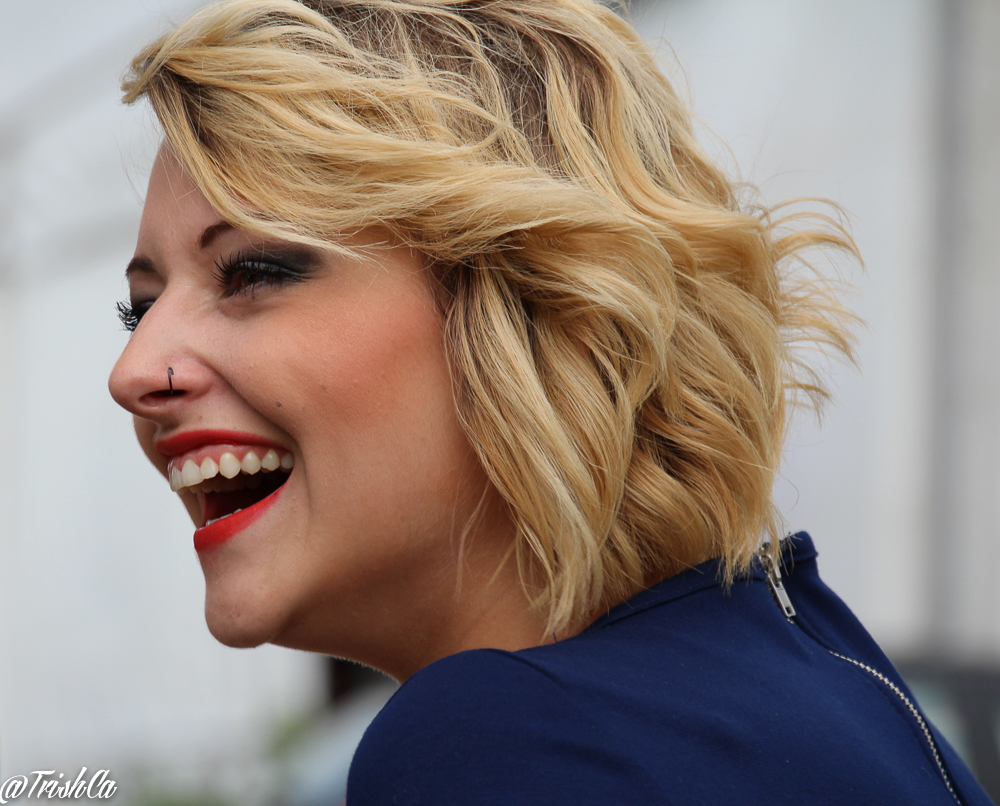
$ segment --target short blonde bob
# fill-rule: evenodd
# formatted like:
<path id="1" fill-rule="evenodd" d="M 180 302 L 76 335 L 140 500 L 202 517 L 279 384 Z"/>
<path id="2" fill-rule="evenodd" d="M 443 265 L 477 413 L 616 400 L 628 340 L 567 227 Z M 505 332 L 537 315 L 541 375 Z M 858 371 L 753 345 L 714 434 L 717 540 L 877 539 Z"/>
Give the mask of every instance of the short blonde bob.
<path id="1" fill-rule="evenodd" d="M 589 0 L 228 0 L 207 7 L 138 54 L 124 83 L 125 102 L 148 97 L 176 156 L 225 220 L 254 232 L 342 250 L 343 237 L 374 224 L 421 251 L 442 292 L 448 348 L 462 423 L 489 477 L 510 506 L 519 530 L 515 550 L 526 588 L 554 632 L 570 628 L 654 582 L 710 558 L 722 558 L 727 579 L 747 566 L 760 544 L 779 530 L 771 492 L 785 432 L 787 399 L 824 394 L 814 375 L 792 356 L 792 343 L 818 344 L 850 354 L 844 314 L 824 285 L 793 269 L 804 248 L 823 246 L 854 251 L 844 229 L 826 216 L 792 227 L 760 208 L 741 209 L 737 190 L 695 142 L 689 112 L 657 67 L 649 49 L 621 16 Z"/>

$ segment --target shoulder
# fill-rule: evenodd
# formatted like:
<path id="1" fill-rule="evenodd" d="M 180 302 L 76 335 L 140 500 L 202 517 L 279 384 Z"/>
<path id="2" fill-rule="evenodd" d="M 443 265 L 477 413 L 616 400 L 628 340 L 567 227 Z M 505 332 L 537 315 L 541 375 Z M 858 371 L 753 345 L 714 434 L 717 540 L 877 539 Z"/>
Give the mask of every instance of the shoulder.
<path id="1" fill-rule="evenodd" d="M 475 650 L 444 658 L 421 671 L 406 682 L 369 727 L 355 755 L 348 785 L 349 806 L 396 803 L 417 804 L 505 804 L 608 803 L 623 794 L 614 781 L 633 764 L 606 751 L 600 714 L 584 707 L 551 669 L 543 669 L 518 654 L 494 650 Z M 636 797 L 649 803 L 651 781 L 640 769 L 630 770 Z"/>
<path id="2" fill-rule="evenodd" d="M 799 551 L 785 579 L 798 615 L 792 623 L 775 602 L 762 572 L 721 590 L 710 566 L 664 581 L 609 612 L 581 635 L 554 644 L 520 651 L 476 650 L 439 660 L 410 679 L 372 724 L 356 754 L 348 786 L 349 806 L 385 804 L 530 804 L 689 803 L 953 803 L 929 744 L 914 715 L 884 681 L 896 679 L 891 667 L 847 609 L 817 578 L 813 553 Z M 975 783 L 953 759 L 969 803 L 977 803 Z"/>
<path id="3" fill-rule="evenodd" d="M 544 674 L 514 654 L 498 650 L 475 650 L 460 653 L 437 661 L 416 674 L 401 687 L 373 722 L 361 749 L 369 752 L 404 751 L 441 752 L 455 735 L 462 735 L 463 742 L 490 743 L 506 739 L 512 733 L 520 734 L 533 728 L 554 710 L 564 710 L 573 706 L 563 695 L 559 682 Z"/>

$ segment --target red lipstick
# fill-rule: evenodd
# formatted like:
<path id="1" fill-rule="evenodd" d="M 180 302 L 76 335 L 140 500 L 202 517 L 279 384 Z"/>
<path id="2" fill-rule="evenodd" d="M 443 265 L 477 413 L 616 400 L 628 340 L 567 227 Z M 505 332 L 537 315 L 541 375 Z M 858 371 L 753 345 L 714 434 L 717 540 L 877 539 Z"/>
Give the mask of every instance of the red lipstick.
<path id="1" fill-rule="evenodd" d="M 179 433 L 168 438 L 159 439 L 155 443 L 155 449 L 163 456 L 170 457 L 185 453 L 210 444 L 245 445 L 270 447 L 287 451 L 287 448 L 279 443 L 252 433 L 223 430 L 199 430 Z"/>
<path id="2" fill-rule="evenodd" d="M 207 500 L 206 505 L 205 519 L 208 524 L 197 529 L 194 534 L 194 548 L 199 552 L 225 542 L 254 523 L 276 503 L 285 485 L 282 485 L 269 495 L 247 508 L 209 523 L 215 517 Z"/>

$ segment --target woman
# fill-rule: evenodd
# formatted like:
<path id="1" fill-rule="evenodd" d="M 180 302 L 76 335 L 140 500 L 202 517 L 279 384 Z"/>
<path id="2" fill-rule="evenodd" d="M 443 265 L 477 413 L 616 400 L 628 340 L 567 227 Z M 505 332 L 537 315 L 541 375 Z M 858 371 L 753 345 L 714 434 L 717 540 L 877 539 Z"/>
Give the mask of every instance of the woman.
<path id="1" fill-rule="evenodd" d="M 152 175 L 121 318 L 134 333 L 110 379 L 114 399 L 133 413 L 140 445 L 189 509 L 206 584 L 206 617 L 214 636 L 230 646 L 281 645 L 352 658 L 407 681 L 369 730 L 354 760 L 348 803 L 987 803 L 968 771 L 916 710 L 896 672 L 842 603 L 819 582 L 808 537 L 779 543 L 771 490 L 785 428 L 786 397 L 824 392 L 789 350 L 793 341 L 817 342 L 850 354 L 844 314 L 820 284 L 793 283 L 787 265 L 813 246 L 853 251 L 849 237 L 830 221 L 792 231 L 763 210 L 741 208 L 736 191 L 694 142 L 688 114 L 636 34 L 613 13 L 589 0 L 237 0 L 208 7 L 140 53 L 125 84 L 126 100 L 149 99 L 165 136 Z"/>

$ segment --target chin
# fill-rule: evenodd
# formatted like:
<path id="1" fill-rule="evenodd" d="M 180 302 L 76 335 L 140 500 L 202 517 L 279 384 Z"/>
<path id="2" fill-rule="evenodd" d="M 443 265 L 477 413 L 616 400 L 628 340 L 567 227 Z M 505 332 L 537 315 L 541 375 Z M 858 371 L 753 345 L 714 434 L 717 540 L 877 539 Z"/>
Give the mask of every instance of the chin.
<path id="1" fill-rule="evenodd" d="M 210 632 L 217 641 L 226 646 L 239 649 L 247 649 L 260 646 L 268 642 L 266 632 L 252 625 L 248 625 L 228 619 L 218 619 L 206 614 L 207 625 Z"/>
<path id="2" fill-rule="evenodd" d="M 285 617 L 255 597 L 249 596 L 226 596 L 214 591 L 210 586 L 206 593 L 205 612 L 206 623 L 210 632 L 220 643 L 233 648 L 252 648 L 267 643 L 272 643 L 283 631 Z"/>

